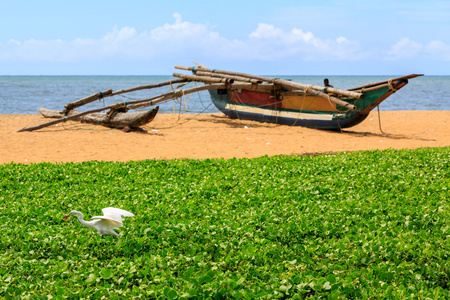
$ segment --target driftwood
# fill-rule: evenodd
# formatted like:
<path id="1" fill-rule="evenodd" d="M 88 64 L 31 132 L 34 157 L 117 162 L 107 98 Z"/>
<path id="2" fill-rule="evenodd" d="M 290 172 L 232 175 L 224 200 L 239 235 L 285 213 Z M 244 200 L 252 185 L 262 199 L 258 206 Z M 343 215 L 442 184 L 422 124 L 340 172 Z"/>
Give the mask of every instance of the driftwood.
<path id="1" fill-rule="evenodd" d="M 193 67 L 175 66 L 176 69 L 187 70 L 193 71 L 195 73 L 197 70 L 229 75 L 245 77 L 263 81 L 268 82 L 279 85 L 289 90 L 303 90 L 305 94 L 321 97 L 351 110 L 355 110 L 357 108 L 355 106 L 345 101 L 339 99 L 333 96 L 327 94 L 319 90 L 314 89 L 313 85 L 307 85 L 300 83 L 274 78 L 253 75 L 242 73 L 219 70 L 215 70 L 202 68 Z M 346 91 L 338 89 L 330 88 L 318 87 L 330 93 L 338 90 L 341 91 L 349 96 L 350 94 L 355 95 L 351 97 L 359 96 L 357 98 L 362 97 L 362 94 L 353 92 Z"/>
<path id="2" fill-rule="evenodd" d="M 82 123 L 86 123 L 90 124 L 101 125 L 112 128 L 123 128 L 127 126 L 131 128 L 136 128 L 147 124 L 152 122 L 157 113 L 159 108 L 158 106 L 153 109 L 148 111 L 135 112 L 131 113 L 118 113 L 111 117 L 108 117 L 107 113 L 94 113 L 75 118 L 72 120 L 79 121 Z M 54 110 L 50 110 L 43 108 L 39 108 L 40 113 L 47 118 L 54 118 L 58 119 L 66 117 L 62 112 Z M 80 112 L 74 111 L 70 111 L 68 116 L 76 116 L 80 114 Z"/>

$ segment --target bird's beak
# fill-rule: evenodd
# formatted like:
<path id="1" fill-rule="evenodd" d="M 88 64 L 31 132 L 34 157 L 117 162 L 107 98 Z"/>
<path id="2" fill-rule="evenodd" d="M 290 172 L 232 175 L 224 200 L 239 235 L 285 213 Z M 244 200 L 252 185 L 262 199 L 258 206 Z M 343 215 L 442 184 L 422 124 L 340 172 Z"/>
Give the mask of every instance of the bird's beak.
<path id="1" fill-rule="evenodd" d="M 64 221 L 68 220 L 66 219 L 72 214 L 68 213 L 70 214 L 64 215 L 63 220 Z"/>

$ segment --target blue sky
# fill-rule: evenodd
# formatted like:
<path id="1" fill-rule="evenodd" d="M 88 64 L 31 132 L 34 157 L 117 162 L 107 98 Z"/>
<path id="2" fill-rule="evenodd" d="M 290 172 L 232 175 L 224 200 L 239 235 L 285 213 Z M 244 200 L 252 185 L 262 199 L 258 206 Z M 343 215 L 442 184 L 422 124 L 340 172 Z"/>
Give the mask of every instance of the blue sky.
<path id="1" fill-rule="evenodd" d="M 1 0 L 0 25 L 0 75 L 168 75 L 174 72 L 174 65 L 192 65 L 193 61 L 214 68 L 269 75 L 401 75 L 415 73 L 430 75 L 450 75 L 450 1 L 445 0 L 373 1 L 348 0 L 334 1 L 264 1 L 244 0 L 210 1 L 90 0 Z"/>

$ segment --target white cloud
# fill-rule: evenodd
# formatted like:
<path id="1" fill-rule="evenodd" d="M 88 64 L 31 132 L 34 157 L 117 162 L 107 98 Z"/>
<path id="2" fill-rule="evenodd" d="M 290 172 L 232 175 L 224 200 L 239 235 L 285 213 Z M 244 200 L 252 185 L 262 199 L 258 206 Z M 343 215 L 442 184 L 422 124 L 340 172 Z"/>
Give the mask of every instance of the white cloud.
<path id="1" fill-rule="evenodd" d="M 422 52 L 423 47 L 422 45 L 411 40 L 407 38 L 403 38 L 391 47 L 391 49 L 388 53 L 390 59 L 394 59 L 409 58 L 416 56 L 421 50 Z"/>
<path id="2" fill-rule="evenodd" d="M 446 61 L 450 61 L 450 45 L 445 44 L 441 41 L 433 41 L 431 42 L 425 46 L 425 51 L 431 55 L 439 57 Z"/>
<path id="3" fill-rule="evenodd" d="M 211 35 L 216 35 L 216 33 L 212 32 L 208 26 L 201 24 L 195 24 L 188 22 L 183 22 L 181 16 L 177 12 L 172 16 L 176 19 L 174 24 L 165 24 L 161 27 L 156 28 L 151 31 L 150 37 L 156 41 L 187 41 L 191 39 L 197 40 L 201 37 L 207 37 Z"/>
<path id="4" fill-rule="evenodd" d="M 284 32 L 280 29 L 276 28 L 272 25 L 268 24 L 260 23 L 255 31 L 250 34 L 250 38 L 263 39 L 267 39 L 276 38 L 274 39 L 281 38 L 284 34 Z"/>
<path id="5" fill-rule="evenodd" d="M 256 52 L 260 59 L 270 60 L 274 60 L 286 58 L 290 58 L 296 60 L 322 61 L 343 60 L 358 60 L 368 56 L 368 53 L 363 52 L 358 42 L 348 40 L 347 38 L 340 36 L 334 40 L 317 38 L 312 32 L 305 32 L 301 29 L 297 28 L 293 28 L 290 32 L 284 31 L 269 24 L 262 23 L 258 25 L 257 29 L 250 34 L 249 44 L 253 44 Z"/>
<path id="6" fill-rule="evenodd" d="M 123 60 L 152 60 L 166 57 L 172 55 L 187 57 L 192 56 L 200 56 L 215 57 L 226 60 L 265 60 L 274 61 L 285 58 L 291 58 L 297 60 L 315 60 L 354 59 L 362 56 L 359 44 L 348 40 L 344 37 L 339 37 L 335 40 L 324 40 L 316 37 L 310 32 L 305 32 L 300 29 L 295 28 L 288 32 L 269 24 L 260 23 L 255 31 L 250 33 L 248 40 L 234 40 L 225 38 L 215 31 L 208 25 L 183 21 L 180 14 L 174 13 L 174 23 L 166 24 L 148 31 L 138 33 L 135 28 L 128 27 L 120 28 L 115 27 L 99 39 L 90 39 L 78 38 L 72 41 L 56 40 L 28 40 L 23 42 L 12 40 L 0 45 L 0 60 L 50 61 L 55 62 L 78 61 L 99 61 L 112 58 Z"/>
<path id="7" fill-rule="evenodd" d="M 441 41 L 432 41 L 425 45 L 419 43 L 409 39 L 410 38 L 403 38 L 394 44 L 388 52 L 388 60 L 399 60 L 415 58 L 420 59 L 424 58 L 438 60 L 450 61 L 450 46 Z"/>
<path id="8" fill-rule="evenodd" d="M 79 38 L 69 41 L 59 39 L 51 40 L 42 40 L 32 39 L 25 41 L 11 40 L 5 43 L 0 43 L 0 61 L 33 62 L 103 62 L 108 61 L 125 62 L 129 61 L 138 62 L 144 61 L 149 62 L 166 60 L 200 60 L 213 58 L 217 60 L 230 61 L 302 62 L 306 61 L 319 62 L 331 62 L 360 61 L 366 58 L 373 58 L 378 56 L 363 49 L 358 41 L 353 41 L 343 36 L 339 36 L 333 39 L 327 39 L 316 36 L 311 32 L 296 28 L 286 31 L 271 24 L 261 23 L 257 25 L 256 29 L 248 34 L 248 38 L 240 40 L 224 38 L 208 24 L 196 23 L 183 21 L 180 14 L 174 13 L 174 21 L 148 31 L 138 32 L 135 28 L 129 27 L 119 28 L 115 25 L 111 31 L 97 39 Z M 371 52 L 387 53 L 390 60 L 397 60 L 419 56 L 436 56 L 445 60 L 450 61 L 450 46 L 440 41 L 433 41 L 425 46 L 407 38 L 403 38 L 393 45 L 390 50 L 371 50 Z"/>

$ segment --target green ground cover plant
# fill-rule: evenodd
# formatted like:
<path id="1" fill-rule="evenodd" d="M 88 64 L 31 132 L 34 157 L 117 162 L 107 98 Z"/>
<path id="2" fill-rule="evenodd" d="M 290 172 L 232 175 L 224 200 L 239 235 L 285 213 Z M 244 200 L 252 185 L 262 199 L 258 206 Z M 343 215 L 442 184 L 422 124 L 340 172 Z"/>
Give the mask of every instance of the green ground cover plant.
<path id="1" fill-rule="evenodd" d="M 11 163 L 0 166 L 0 224 L 1 228 L 0 253 L 0 297 L 8 299 L 63 299 L 67 298 L 104 299 L 205 299 L 209 298 L 264 299 L 353 299 L 376 298 L 405 299 L 449 299 L 450 271 L 449 219 L 450 147 L 411 150 L 393 150 L 344 153 L 311 157 L 281 156 L 246 159 L 224 159 L 117 162 L 94 162 L 56 164 L 44 163 L 25 165 Z M 101 209 L 110 205 L 133 212 L 136 216 L 125 221 L 118 238 L 109 236 L 103 239 L 93 230 L 82 226 L 75 217 L 63 223 L 62 216 L 74 209 L 83 212 L 86 219 L 101 214 Z"/>

